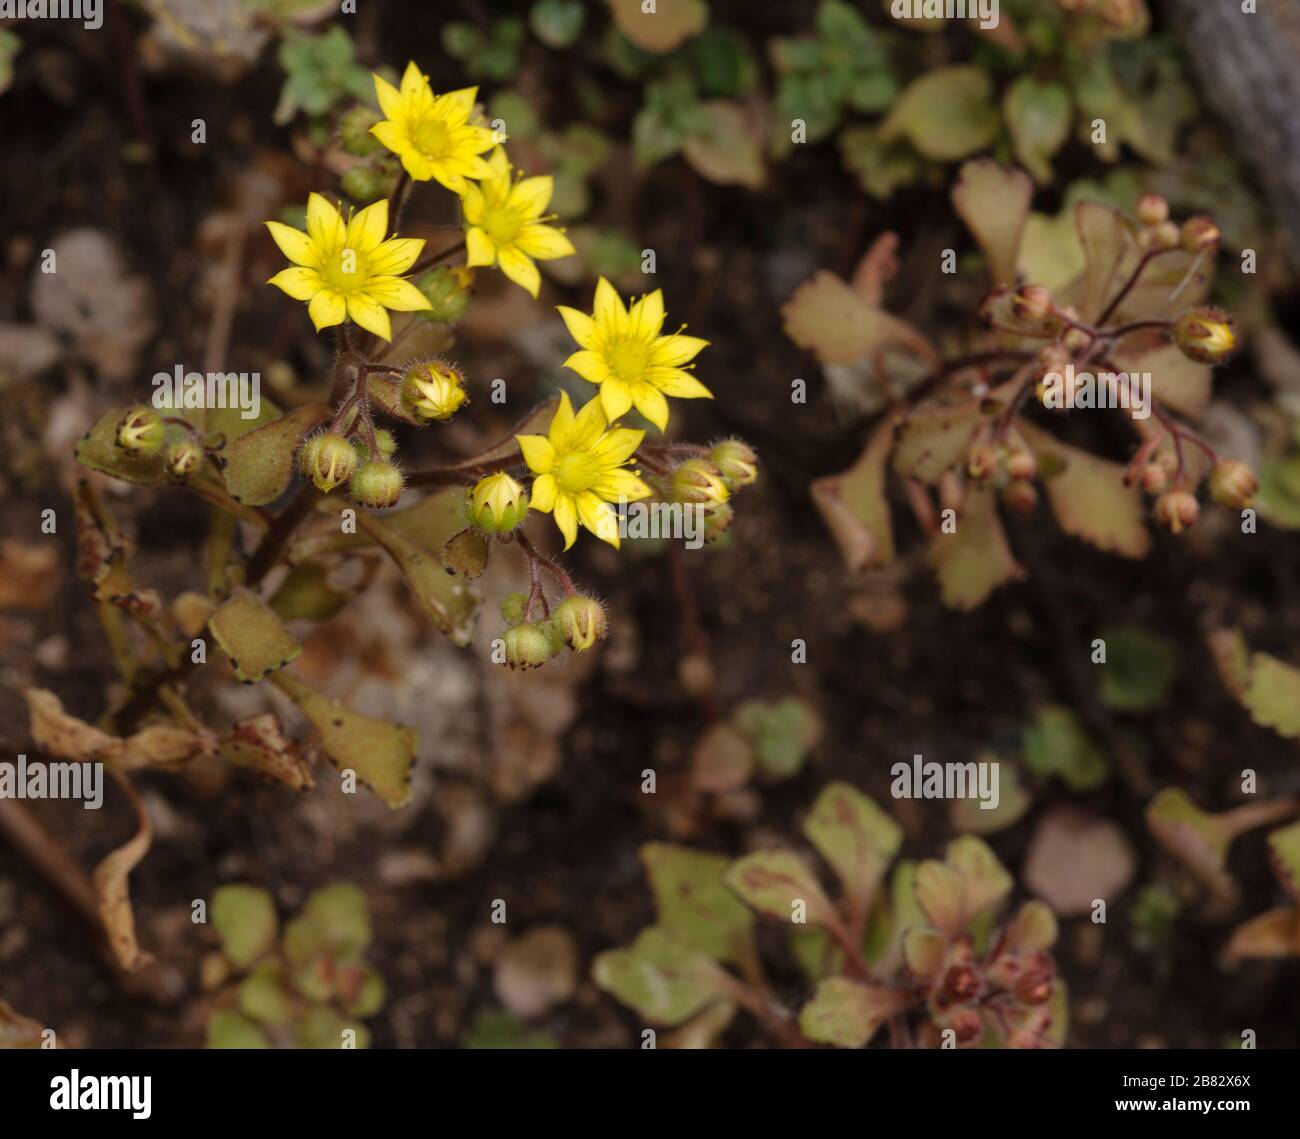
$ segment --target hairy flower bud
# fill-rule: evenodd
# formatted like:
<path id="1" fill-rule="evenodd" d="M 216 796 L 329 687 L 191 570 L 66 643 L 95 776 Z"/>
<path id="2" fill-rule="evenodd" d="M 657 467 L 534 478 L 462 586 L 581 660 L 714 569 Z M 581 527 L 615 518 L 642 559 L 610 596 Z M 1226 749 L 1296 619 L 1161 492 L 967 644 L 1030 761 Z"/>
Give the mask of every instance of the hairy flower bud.
<path id="1" fill-rule="evenodd" d="M 707 458 L 717 467 L 729 489 L 734 491 L 754 483 L 758 478 L 757 456 L 754 450 L 740 439 L 728 439 L 714 445 Z"/>
<path id="2" fill-rule="evenodd" d="M 344 113 L 339 122 L 340 139 L 345 150 L 354 156 L 365 157 L 380 150 L 383 146 L 371 132 L 371 127 L 383 117 L 367 106 L 358 105 Z"/>
<path id="3" fill-rule="evenodd" d="M 1175 534 L 1194 524 L 1199 516 L 1199 504 L 1195 496 L 1186 490 L 1173 490 L 1160 495 L 1156 502 L 1155 511 L 1157 520 Z"/>
<path id="4" fill-rule="evenodd" d="M 389 461 L 372 459 L 358 466 L 351 479 L 350 492 L 352 499 L 360 505 L 373 509 L 382 509 L 395 505 L 401 497 L 404 483 L 401 471 Z"/>
<path id="5" fill-rule="evenodd" d="M 503 619 L 510 625 L 515 625 L 522 622 L 527 604 L 527 595 L 521 592 L 515 591 L 506 594 L 502 599 L 499 606 Z"/>
<path id="6" fill-rule="evenodd" d="M 1169 203 L 1163 196 L 1153 193 L 1144 193 L 1138 199 L 1136 206 L 1136 214 L 1139 221 L 1145 226 L 1151 227 L 1160 225 L 1169 218 Z"/>
<path id="7" fill-rule="evenodd" d="M 472 279 L 472 272 L 459 267 L 439 266 L 425 273 L 415 282 L 416 286 L 430 302 L 431 308 L 418 314 L 429 322 L 450 324 L 460 319 L 470 303 L 469 285 Z"/>
<path id="8" fill-rule="evenodd" d="M 1248 507 L 1259 488 L 1259 479 L 1253 470 L 1246 464 L 1237 460 L 1223 460 L 1215 466 L 1210 477 L 1209 486 L 1211 496 L 1216 503 L 1230 508 L 1241 509 Z"/>
<path id="9" fill-rule="evenodd" d="M 681 463 L 672 473 L 672 497 L 674 502 L 687 503 L 716 504 L 725 503 L 729 497 L 729 490 L 718 467 L 708 459 L 692 458 Z"/>
<path id="10" fill-rule="evenodd" d="M 462 376 L 457 369 L 441 361 L 431 360 L 414 364 L 404 375 L 401 388 L 401 399 L 405 408 L 417 417 L 426 421 L 445 421 L 467 402 L 468 396 L 464 389 Z"/>
<path id="11" fill-rule="evenodd" d="M 1054 308 L 1052 295 L 1045 286 L 1033 284 L 1027 284 L 1015 289 L 1012 298 L 1012 309 L 1015 316 L 1022 320 L 1029 321 L 1041 320 L 1051 314 Z"/>
<path id="12" fill-rule="evenodd" d="M 169 475 L 177 481 L 184 481 L 200 467 L 204 457 L 203 448 L 194 438 L 186 437 L 169 445 L 164 452 L 164 459 Z"/>
<path id="13" fill-rule="evenodd" d="M 474 524 L 487 533 L 498 534 L 513 531 L 523 520 L 529 510 L 529 496 L 523 485 L 503 470 L 479 479 L 469 493 L 470 516 Z"/>
<path id="14" fill-rule="evenodd" d="M 324 493 L 328 493 L 352 477 L 358 466 L 357 454 L 351 443 L 341 435 L 333 432 L 325 432 L 310 437 L 302 446 L 299 453 L 300 470 Z"/>
<path id="15" fill-rule="evenodd" d="M 607 619 L 602 604 L 594 598 L 581 595 L 570 595 L 553 612 L 553 620 L 565 643 L 572 649 L 580 652 L 588 650 L 605 637 L 607 630 Z"/>
<path id="16" fill-rule="evenodd" d="M 118 423 L 116 435 L 117 446 L 133 456 L 156 455 L 162 448 L 165 435 L 165 425 L 157 412 L 148 406 L 139 405 L 129 409 Z"/>
<path id="17" fill-rule="evenodd" d="M 1221 237 L 1221 230 L 1210 217 L 1201 215 L 1188 219 L 1183 225 L 1181 232 L 1181 243 L 1184 250 L 1189 253 L 1197 253 L 1215 248 L 1219 244 Z"/>
<path id="18" fill-rule="evenodd" d="M 1173 336 L 1179 347 L 1186 356 L 1200 363 L 1217 363 L 1228 359 L 1236 349 L 1237 343 L 1232 318 L 1223 310 L 1209 306 L 1199 306 L 1186 312 L 1178 319 L 1173 328 Z"/>
<path id="19" fill-rule="evenodd" d="M 516 624 L 503 631 L 502 638 L 506 665 L 511 668 L 524 670 L 539 667 L 547 662 L 555 653 L 546 631 L 536 622 Z"/>

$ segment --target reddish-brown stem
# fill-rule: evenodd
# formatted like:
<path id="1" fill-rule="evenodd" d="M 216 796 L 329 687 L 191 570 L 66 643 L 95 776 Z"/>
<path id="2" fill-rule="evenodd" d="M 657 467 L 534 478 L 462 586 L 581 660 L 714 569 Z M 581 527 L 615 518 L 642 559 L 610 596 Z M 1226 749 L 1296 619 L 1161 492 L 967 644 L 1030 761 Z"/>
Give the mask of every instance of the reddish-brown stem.
<path id="1" fill-rule="evenodd" d="M 1135 286 L 1150 262 L 1162 254 L 1173 251 L 1171 249 L 1150 250 L 1143 254 L 1126 283 L 1112 300 L 1097 320 L 1097 327 L 1104 327 L 1110 318 L 1119 308 Z"/>
<path id="2" fill-rule="evenodd" d="M 520 529 L 515 532 L 515 537 L 531 563 L 538 565 L 547 570 L 555 579 L 567 595 L 573 595 L 579 593 L 570 575 L 565 571 L 552 559 L 538 551 L 526 534 Z"/>
<path id="3" fill-rule="evenodd" d="M 435 266 L 446 259 L 465 249 L 467 243 L 463 239 L 455 244 L 435 254 L 430 255 L 420 260 L 411 269 L 409 273 L 413 276 Z"/>

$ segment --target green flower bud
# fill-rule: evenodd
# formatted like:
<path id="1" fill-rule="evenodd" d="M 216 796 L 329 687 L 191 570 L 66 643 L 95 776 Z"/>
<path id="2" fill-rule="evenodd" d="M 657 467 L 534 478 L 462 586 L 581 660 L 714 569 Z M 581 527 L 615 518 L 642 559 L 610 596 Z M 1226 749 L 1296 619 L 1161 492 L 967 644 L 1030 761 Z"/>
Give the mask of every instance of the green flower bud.
<path id="1" fill-rule="evenodd" d="M 162 448 L 165 436 L 165 425 L 157 412 L 148 406 L 139 405 L 129 409 L 119 422 L 116 435 L 117 445 L 132 456 L 156 455 Z"/>
<path id="2" fill-rule="evenodd" d="M 357 202 L 368 204 L 388 196 L 391 179 L 385 177 L 383 173 L 371 166 L 359 165 L 345 172 L 341 179 L 340 186 L 347 196 Z"/>
<path id="3" fill-rule="evenodd" d="M 396 441 L 391 432 L 385 429 L 376 429 L 375 438 L 379 451 L 379 457 L 385 459 L 391 458 L 396 449 Z M 351 444 L 355 448 L 359 462 L 365 462 L 372 457 L 371 450 L 367 441 L 361 435 L 351 436 Z"/>
<path id="4" fill-rule="evenodd" d="M 553 620 L 565 643 L 576 652 L 588 651 L 607 634 L 607 619 L 603 606 L 596 599 L 581 595 L 570 595 L 554 611 Z"/>
<path id="5" fill-rule="evenodd" d="M 457 369 L 441 361 L 431 360 L 415 364 L 404 375 L 401 388 L 401 400 L 406 409 L 424 421 L 445 421 L 468 401 L 461 375 Z"/>
<path id="6" fill-rule="evenodd" d="M 503 471 L 482 477 L 469 493 L 470 516 L 474 524 L 487 533 L 506 533 L 515 529 L 523 520 L 529 509 L 529 496 L 522 484 Z"/>
<path id="7" fill-rule="evenodd" d="M 502 634 L 505 653 L 505 664 L 512 669 L 529 669 L 538 667 L 546 663 L 555 653 L 545 630 L 537 623 L 524 623 L 507 628 Z"/>
<path id="8" fill-rule="evenodd" d="M 439 266 L 425 273 L 415 282 L 416 286 L 430 302 L 431 308 L 418 314 L 430 322 L 450 324 L 460 319 L 468 306 L 471 298 L 468 275 L 458 268 Z"/>
<path id="9" fill-rule="evenodd" d="M 500 611 L 504 620 L 510 625 L 515 625 L 522 622 L 527 601 L 527 595 L 521 592 L 512 592 L 505 595 L 500 602 Z"/>
<path id="10" fill-rule="evenodd" d="M 719 470 L 725 483 L 731 491 L 753 484 L 758 478 L 757 456 L 753 449 L 739 439 L 729 439 L 718 443 L 710 450 L 708 458 Z"/>
<path id="11" fill-rule="evenodd" d="M 351 479 L 350 492 L 352 499 L 361 505 L 373 509 L 382 509 L 395 505 L 402 495 L 404 480 L 401 472 L 395 465 L 383 460 L 371 460 L 360 465 Z"/>
<path id="12" fill-rule="evenodd" d="M 300 469 L 322 492 L 327 493 L 351 478 L 358 465 L 357 453 L 349 441 L 341 435 L 330 431 L 311 436 L 303 445 L 299 454 Z"/>
<path id="13" fill-rule="evenodd" d="M 348 111 L 341 117 L 339 125 L 340 137 L 344 150 L 355 156 L 364 157 L 382 150 L 382 145 L 369 129 L 381 119 L 380 115 L 369 107 L 364 105 L 357 105 Z"/>
<path id="14" fill-rule="evenodd" d="M 683 462 L 672 472 L 672 501 L 683 503 L 725 503 L 729 497 L 729 492 L 718 467 L 711 461 L 694 457 Z"/>
<path id="15" fill-rule="evenodd" d="M 707 509 L 704 516 L 703 535 L 703 540 L 707 543 L 714 541 L 722 535 L 730 526 L 734 516 L 734 510 L 728 502 L 714 505 Z"/>
<path id="16" fill-rule="evenodd" d="M 164 459 L 170 476 L 178 481 L 184 481 L 199 468 L 204 458 L 204 452 L 202 447 L 194 438 L 186 437 L 169 445 L 164 452 Z"/>

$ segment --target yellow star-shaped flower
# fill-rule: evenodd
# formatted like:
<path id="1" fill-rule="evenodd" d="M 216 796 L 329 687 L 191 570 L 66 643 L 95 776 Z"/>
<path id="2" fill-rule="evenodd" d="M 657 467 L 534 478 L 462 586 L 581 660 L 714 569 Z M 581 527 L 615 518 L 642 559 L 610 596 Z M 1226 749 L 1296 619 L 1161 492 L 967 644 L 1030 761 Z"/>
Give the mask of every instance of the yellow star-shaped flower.
<path id="1" fill-rule="evenodd" d="M 426 243 L 421 239 L 385 238 L 388 225 L 388 201 L 380 200 L 345 220 L 323 196 L 313 193 L 308 198 L 306 232 L 272 220 L 265 223 L 277 245 L 293 264 L 267 281 L 297 300 L 308 302 L 308 311 L 317 331 L 351 318 L 357 325 L 387 340 L 392 338 L 388 311 L 416 311 L 431 308 L 430 302 L 413 284 L 399 276 L 413 265 Z"/>
<path id="2" fill-rule="evenodd" d="M 565 540 L 565 550 L 573 545 L 579 523 L 602 540 L 618 548 L 620 543 L 617 515 L 610 503 L 635 501 L 651 496 L 651 488 L 625 466 L 642 440 L 644 431 L 609 426 L 599 399 L 593 398 L 575 415 L 567 393 L 561 393 L 560 403 L 546 435 L 516 435 L 525 461 L 534 475 L 531 493 L 532 507 L 552 515 Z"/>
<path id="3" fill-rule="evenodd" d="M 557 308 L 581 350 L 567 358 L 564 365 L 600 388 L 598 397 L 610 422 L 634 407 L 662 431 L 668 422 L 667 398 L 712 398 L 710 391 L 685 368 L 709 342 L 680 332 L 661 336 L 665 313 L 661 290 L 656 290 L 625 308 L 614 287 L 602 276 L 596 289 L 592 316 L 564 306 Z"/>

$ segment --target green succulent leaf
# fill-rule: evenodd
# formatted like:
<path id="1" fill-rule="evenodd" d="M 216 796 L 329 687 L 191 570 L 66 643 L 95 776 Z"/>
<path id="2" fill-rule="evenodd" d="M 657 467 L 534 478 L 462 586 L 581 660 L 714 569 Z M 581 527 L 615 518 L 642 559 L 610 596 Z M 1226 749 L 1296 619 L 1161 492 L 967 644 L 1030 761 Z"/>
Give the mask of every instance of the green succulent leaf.
<path id="1" fill-rule="evenodd" d="M 819 983 L 812 999 L 801 1010 L 799 1020 L 800 1031 L 807 1039 L 844 1048 L 863 1048 L 879 1028 L 888 1018 L 906 1007 L 908 998 L 897 990 L 880 985 L 865 984 L 845 977 L 831 977 Z"/>
<path id="2" fill-rule="evenodd" d="M 1022 76 L 1009 87 L 1003 99 L 1003 112 L 1019 159 L 1040 184 L 1048 184 L 1052 178 L 1051 158 L 1067 141 L 1071 124 L 1072 102 L 1068 90 L 1058 82 L 1040 81 L 1031 76 Z"/>
<path id="3" fill-rule="evenodd" d="M 256 683 L 270 673 L 283 668 L 301 654 L 301 645 L 285 628 L 279 617 L 252 590 L 237 590 L 217 608 L 209 620 L 209 627 L 223 653 L 228 657 L 238 679 L 244 683 Z"/>
<path id="4" fill-rule="evenodd" d="M 211 914 L 214 927 L 221 940 L 223 951 L 232 963 L 241 969 L 249 966 L 273 947 L 277 935 L 278 925 L 274 904 L 270 894 L 265 890 L 242 884 L 221 886 L 214 894 L 211 905 Z"/>
<path id="5" fill-rule="evenodd" d="M 689 948 L 706 954 L 717 961 L 743 965 L 754 962 L 753 915 L 723 883 L 723 875 L 729 863 L 728 858 L 666 843 L 648 843 L 641 848 L 641 858 L 656 900 L 659 926 Z"/>
<path id="6" fill-rule="evenodd" d="M 1027 769 L 1043 778 L 1055 775 L 1073 792 L 1083 793 L 1096 789 L 1108 776 L 1111 767 L 1105 754 L 1086 733 L 1076 715 L 1064 706 L 1048 705 L 1038 709 L 1033 722 L 1025 729 L 1022 737 L 1023 759 Z"/>
<path id="7" fill-rule="evenodd" d="M 167 478 L 162 454 L 132 457 L 116 445 L 117 429 L 127 409 L 116 408 L 100 416 L 90 430 L 78 443 L 75 452 L 77 461 L 89 468 L 118 479 L 139 485 L 154 486 L 163 484 Z"/>
<path id="8" fill-rule="evenodd" d="M 287 990 L 283 964 L 278 961 L 266 961 L 256 967 L 252 974 L 243 981 L 239 988 L 239 1004 L 241 1012 L 254 1021 L 277 1026 L 286 1024 L 292 1019 L 296 1006 L 292 994 Z"/>
<path id="9" fill-rule="evenodd" d="M 803 823 L 804 834 L 832 868 L 841 884 L 851 912 L 865 916 L 874 901 L 879 885 L 901 844 L 903 835 L 901 826 L 869 798 L 847 783 L 836 782 L 826 786 Z"/>
<path id="10" fill-rule="evenodd" d="M 1129 626 L 1104 628 L 1100 635 L 1106 646 L 1106 663 L 1100 666 L 1099 695 L 1105 705 L 1119 711 L 1147 711 L 1159 705 L 1167 696 L 1177 674 L 1177 658 L 1173 646 L 1163 638 L 1137 627 Z"/>
<path id="11" fill-rule="evenodd" d="M 840 923 L 834 907 L 806 863 L 792 851 L 784 850 L 757 851 L 732 863 L 724 875 L 725 884 L 758 914 L 790 923 L 800 911 L 808 924 L 833 927 Z"/>
<path id="12" fill-rule="evenodd" d="M 964 65 L 932 70 L 910 84 L 898 97 L 881 127 L 881 137 L 886 141 L 904 135 L 923 156 L 945 162 L 959 160 L 986 148 L 997 138 L 1000 118 L 993 102 L 993 84 L 988 74 L 979 67 Z"/>
<path id="13" fill-rule="evenodd" d="M 228 443 L 221 453 L 225 485 L 233 500 L 251 506 L 265 505 L 278 499 L 289 486 L 294 476 L 298 447 L 305 436 L 332 414 L 325 405 L 306 405 L 291 412 Z"/>
<path id="14" fill-rule="evenodd" d="M 704 954 L 685 945 L 661 927 L 650 927 L 643 931 L 630 947 L 600 953 L 593 964 L 593 976 L 597 984 L 626 1005 L 636 1010 L 652 1024 L 671 1026 L 680 1024 L 708 1005 L 729 994 L 731 985 L 727 975 Z"/>
<path id="15" fill-rule="evenodd" d="M 239 1013 L 231 1010 L 217 1010 L 208 1020 L 206 1035 L 206 1046 L 211 1049 L 269 1049 L 271 1045 L 261 1030 L 255 1023 Z"/>

